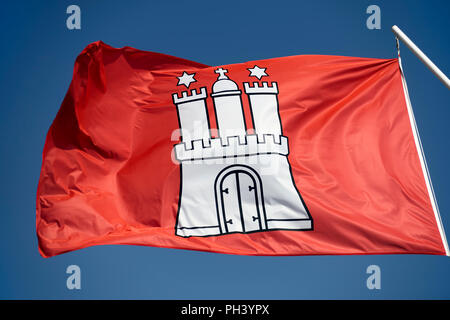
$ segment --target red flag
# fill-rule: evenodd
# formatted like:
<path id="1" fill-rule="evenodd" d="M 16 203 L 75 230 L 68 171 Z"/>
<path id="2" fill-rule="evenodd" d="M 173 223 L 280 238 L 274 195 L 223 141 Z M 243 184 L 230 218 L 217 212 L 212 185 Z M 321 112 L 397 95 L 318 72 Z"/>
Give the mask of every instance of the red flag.
<path id="1" fill-rule="evenodd" d="M 46 138 L 37 196 L 37 230 L 40 254 L 47 257 L 90 246 L 105 244 L 132 244 L 249 255 L 380 254 L 447 254 L 448 248 L 417 135 L 414 120 L 397 59 L 377 59 L 312 55 L 286 57 L 213 67 L 162 54 L 142 51 L 127 47 L 119 49 L 97 42 L 88 46 L 76 60 L 72 83 Z"/>

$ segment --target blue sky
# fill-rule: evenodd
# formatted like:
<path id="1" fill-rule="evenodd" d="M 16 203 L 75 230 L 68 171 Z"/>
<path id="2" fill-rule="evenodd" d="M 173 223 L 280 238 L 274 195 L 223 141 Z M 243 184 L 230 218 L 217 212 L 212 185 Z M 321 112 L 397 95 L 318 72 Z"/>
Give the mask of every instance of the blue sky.
<path id="1" fill-rule="evenodd" d="M 286 257 L 252 257 L 135 246 L 97 246 L 46 259 L 39 256 L 35 231 L 35 197 L 46 133 L 57 112 L 71 80 L 75 58 L 87 44 L 99 40 L 116 47 L 129 46 L 144 50 L 166 53 L 210 65 L 220 65 L 296 54 L 320 54 L 383 58 L 396 57 L 395 40 L 389 28 L 396 23 L 448 76 L 450 69 L 448 32 L 450 4 L 443 1 L 225 1 L 130 1 L 3 1 L 0 16 L 1 51 L 0 56 L 1 123 L 0 192 L 3 219 L 0 225 L 0 298 L 170 299 L 411 299 L 450 298 L 450 258 L 440 256 L 401 255 Z M 402 45 L 403 63 L 411 99 L 445 229 L 450 231 L 450 171 L 448 167 L 449 151 L 449 90 L 410 52 Z M 82 289 L 71 291 L 66 288 L 66 267 L 72 264 L 80 265 L 82 273 Z M 366 286 L 366 267 L 372 264 L 380 265 L 382 275 L 382 290 L 368 290 Z M 81 7 L 81 30 L 67 30 L 66 25 L 66 7 L 75 3 Z M 381 8 L 381 30 L 367 30 L 365 9 L 373 3 Z"/>

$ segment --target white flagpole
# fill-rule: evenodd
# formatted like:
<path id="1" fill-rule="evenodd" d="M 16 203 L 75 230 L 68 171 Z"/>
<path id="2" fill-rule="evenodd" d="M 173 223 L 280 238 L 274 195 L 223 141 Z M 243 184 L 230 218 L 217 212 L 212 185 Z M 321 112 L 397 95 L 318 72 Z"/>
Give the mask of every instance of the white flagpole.
<path id="1" fill-rule="evenodd" d="M 437 78 L 442 81 L 447 88 L 450 89 L 450 81 L 448 77 L 425 55 L 395 24 L 392 28 L 393 33 L 395 34 L 397 38 L 401 40 L 431 71 L 435 74 Z"/>
<path id="2" fill-rule="evenodd" d="M 450 251 L 446 237 L 443 224 L 440 215 L 438 206 L 434 192 L 428 168 L 426 163 L 425 156 L 416 123 L 411 103 L 408 92 L 401 61 L 399 42 L 399 38 L 402 34 L 405 38 L 401 39 L 407 44 L 406 40 L 410 42 L 438 71 L 440 71 L 411 41 L 411 40 L 404 35 L 398 27 L 394 26 L 391 28 L 396 35 L 398 58 L 398 62 L 401 74 L 403 87 L 407 108 L 415 142 L 427 188 L 428 193 L 433 210 L 443 246 L 445 250 L 446 255 L 450 257 Z M 419 55 L 409 45 L 408 47 L 419 57 Z M 447 81 L 446 86 L 448 83 L 448 79 L 442 74 Z M 425 64 L 427 63 L 420 58 Z"/>

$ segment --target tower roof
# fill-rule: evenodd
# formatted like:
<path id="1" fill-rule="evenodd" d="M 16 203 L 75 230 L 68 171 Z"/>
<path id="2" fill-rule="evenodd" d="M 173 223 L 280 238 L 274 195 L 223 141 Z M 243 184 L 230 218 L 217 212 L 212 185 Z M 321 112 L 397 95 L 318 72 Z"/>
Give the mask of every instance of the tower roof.
<path id="1" fill-rule="evenodd" d="M 234 91 L 240 93 L 238 86 L 235 82 L 231 80 L 224 74 L 228 72 L 228 70 L 221 68 L 218 69 L 214 71 L 219 74 L 218 80 L 214 83 L 212 88 L 213 94 L 215 94 L 223 92 L 230 92 Z"/>

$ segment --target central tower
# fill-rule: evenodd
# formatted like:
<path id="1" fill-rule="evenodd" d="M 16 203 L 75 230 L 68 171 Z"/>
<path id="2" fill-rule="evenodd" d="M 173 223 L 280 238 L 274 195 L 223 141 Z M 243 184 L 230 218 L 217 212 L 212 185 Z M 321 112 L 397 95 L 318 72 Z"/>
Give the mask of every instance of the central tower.
<path id="1" fill-rule="evenodd" d="M 217 81 L 213 84 L 211 97 L 213 98 L 214 107 L 218 132 L 220 137 L 235 136 L 245 137 L 246 131 L 246 125 L 242 106 L 241 93 L 236 83 L 228 78 L 225 74 L 228 70 L 221 68 L 214 71 L 219 74 Z"/>

